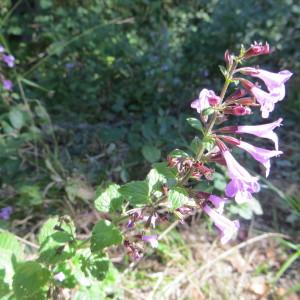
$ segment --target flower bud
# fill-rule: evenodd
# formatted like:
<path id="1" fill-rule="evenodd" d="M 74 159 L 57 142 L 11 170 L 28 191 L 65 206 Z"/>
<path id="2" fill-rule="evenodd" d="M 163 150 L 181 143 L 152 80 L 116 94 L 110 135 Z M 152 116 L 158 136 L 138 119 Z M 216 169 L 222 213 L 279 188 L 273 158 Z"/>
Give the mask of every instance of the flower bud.
<path id="1" fill-rule="evenodd" d="M 251 114 L 251 109 L 249 107 L 245 107 L 240 105 L 235 105 L 237 106 L 232 106 L 225 108 L 224 113 L 225 114 L 229 114 L 233 115 L 238 116 L 248 115 Z"/>
<path id="2" fill-rule="evenodd" d="M 227 66 L 231 66 L 233 62 L 233 57 L 230 53 L 229 50 L 226 50 L 224 54 L 224 61 L 225 61 Z"/>
<path id="3" fill-rule="evenodd" d="M 244 97 L 246 98 L 241 98 L 236 100 L 235 103 L 237 103 L 241 105 L 249 106 L 253 106 L 257 105 L 256 100 L 254 98 L 250 97 Z"/>
<path id="4" fill-rule="evenodd" d="M 226 99 L 226 101 L 229 100 L 235 100 L 240 98 L 246 95 L 246 91 L 243 89 L 238 89 Z"/>
<path id="5" fill-rule="evenodd" d="M 270 52 L 270 48 L 268 43 L 267 43 L 264 45 L 261 43 L 254 42 L 254 44 L 252 44 L 250 48 L 246 50 L 243 56 L 243 58 L 248 58 L 260 55 L 269 54 Z"/>
<path id="6" fill-rule="evenodd" d="M 235 146 L 239 145 L 240 143 L 241 142 L 237 139 L 233 137 L 229 136 L 218 136 L 221 138 L 226 142 Z"/>

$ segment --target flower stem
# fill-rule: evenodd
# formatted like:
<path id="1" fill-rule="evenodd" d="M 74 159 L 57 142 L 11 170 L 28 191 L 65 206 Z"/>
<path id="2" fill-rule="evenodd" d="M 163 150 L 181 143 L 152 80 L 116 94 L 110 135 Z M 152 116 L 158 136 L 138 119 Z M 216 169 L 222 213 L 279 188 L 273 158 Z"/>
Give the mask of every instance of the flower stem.
<path id="1" fill-rule="evenodd" d="M 232 65 L 229 67 L 228 74 L 220 94 L 221 101 L 220 105 L 221 104 L 226 94 L 228 88 L 230 84 L 235 70 L 239 62 L 235 61 L 234 61 Z M 218 112 L 216 110 L 213 115 L 209 123 L 206 128 L 203 139 L 204 139 L 210 135 L 214 126 L 218 116 Z M 194 171 L 194 167 L 191 167 L 183 177 L 181 181 L 180 180 L 180 185 L 184 185 L 187 182 Z M 201 161 L 205 151 L 205 147 L 204 147 L 203 143 L 202 143 L 196 156 L 196 161 Z"/>

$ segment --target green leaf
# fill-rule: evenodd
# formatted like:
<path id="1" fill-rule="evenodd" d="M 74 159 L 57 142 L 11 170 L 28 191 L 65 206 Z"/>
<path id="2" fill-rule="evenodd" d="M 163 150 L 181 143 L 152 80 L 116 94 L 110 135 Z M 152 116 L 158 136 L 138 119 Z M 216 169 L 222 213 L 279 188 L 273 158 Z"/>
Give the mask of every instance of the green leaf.
<path id="1" fill-rule="evenodd" d="M 5 299 L 4 296 L 8 294 L 9 292 L 10 294 L 10 291 L 8 283 L 5 282 L 5 271 L 4 269 L 0 269 L 0 299 Z"/>
<path id="2" fill-rule="evenodd" d="M 167 163 L 165 162 L 161 162 L 163 163 L 157 163 L 153 164 L 153 168 L 161 175 L 168 179 L 176 179 L 177 171 L 173 168 L 168 167 Z"/>
<path id="3" fill-rule="evenodd" d="M 205 149 L 209 151 L 212 150 L 215 145 L 215 141 L 212 137 L 208 136 L 206 136 L 203 140 L 203 147 L 205 147 Z"/>
<path id="4" fill-rule="evenodd" d="M 50 273 L 49 270 L 43 267 L 38 263 L 33 261 L 29 261 L 24 263 L 19 264 L 16 268 L 16 272 L 13 279 L 13 288 L 16 298 L 16 299 L 27 300 L 37 300 L 46 299 L 46 291 L 44 288 L 49 281 L 50 277 Z"/>
<path id="5" fill-rule="evenodd" d="M 95 201 L 95 206 L 98 211 L 103 212 L 113 212 L 121 208 L 123 200 L 123 199 L 122 195 L 118 191 L 120 186 L 116 184 L 110 184 L 97 198 Z"/>
<path id="6" fill-rule="evenodd" d="M 204 116 L 208 116 L 214 113 L 214 109 L 211 107 L 209 107 L 207 108 L 202 111 L 202 115 Z"/>
<path id="7" fill-rule="evenodd" d="M 179 149 L 177 149 L 173 150 L 169 155 L 172 157 L 177 158 L 185 157 L 189 157 L 189 155 L 185 152 Z"/>
<path id="8" fill-rule="evenodd" d="M 24 185 L 19 189 L 19 193 L 21 194 L 22 201 L 23 200 L 29 204 L 34 205 L 38 205 L 42 203 L 43 202 L 43 198 L 42 193 L 37 185 Z"/>
<path id="9" fill-rule="evenodd" d="M 54 264 L 67 259 L 73 256 L 75 250 L 73 249 L 75 228 L 73 222 L 66 216 L 60 219 L 57 217 L 50 218 L 42 227 L 38 236 L 39 243 L 41 244 L 39 251 L 40 252 L 39 261 L 43 262 L 47 264 Z"/>
<path id="10" fill-rule="evenodd" d="M 151 163 L 155 162 L 159 160 L 161 156 L 161 151 L 157 148 L 153 146 L 145 145 L 144 147 L 143 145 L 142 151 L 143 155 L 147 161 L 151 162 Z"/>
<path id="11" fill-rule="evenodd" d="M 147 181 L 133 181 L 131 182 L 126 184 L 120 187 L 119 192 L 134 206 L 139 206 L 147 204 L 151 201 L 150 200 L 149 194 L 150 194 L 148 183 Z"/>
<path id="12" fill-rule="evenodd" d="M 109 246 L 121 244 L 123 239 L 121 232 L 112 224 L 109 221 L 105 220 L 100 220 L 94 227 L 92 232 L 91 245 L 91 252 L 102 251 L 105 247 L 109 247 Z"/>
<path id="13" fill-rule="evenodd" d="M 194 154 L 197 155 L 198 155 L 199 151 L 200 150 L 202 146 L 202 142 L 200 138 L 199 137 L 195 137 L 192 141 L 190 147 Z"/>
<path id="14" fill-rule="evenodd" d="M 180 207 L 189 202 L 188 192 L 183 188 L 179 187 L 173 187 L 175 188 L 171 188 L 168 193 L 168 199 L 169 205 L 172 210 L 174 210 Z"/>
<path id="15" fill-rule="evenodd" d="M 9 112 L 9 118 L 10 122 L 14 128 L 19 130 L 20 129 L 25 125 L 25 121 L 24 117 L 23 112 L 17 109 L 14 109 Z"/>
<path id="16" fill-rule="evenodd" d="M 263 213 L 263 212 L 260 202 L 255 198 L 252 199 L 252 200 L 248 202 L 249 205 L 254 214 L 258 215 L 262 215 Z"/>
<path id="17" fill-rule="evenodd" d="M 226 68 L 222 65 L 219 65 L 219 68 L 224 77 L 227 78 L 228 73 Z"/>
<path id="18" fill-rule="evenodd" d="M 198 130 L 202 131 L 203 127 L 201 122 L 199 122 L 201 121 L 195 118 L 188 118 L 186 119 L 187 121 L 190 125 L 192 127 Z"/>
<path id="19" fill-rule="evenodd" d="M 3 270 L 4 274 L 3 273 L 4 278 L 3 283 L 11 284 L 14 272 L 13 264 L 17 261 L 21 260 L 23 256 L 23 252 L 21 247 L 18 241 L 14 235 L 8 232 L 1 232 L 0 235 L 0 269 Z"/>
<path id="20" fill-rule="evenodd" d="M 105 256 L 97 255 L 88 258 L 83 256 L 81 259 L 82 263 L 81 269 L 85 274 L 87 277 L 90 274 L 98 280 L 103 280 L 106 276 L 109 270 L 110 262 L 110 260 Z"/>
<path id="21" fill-rule="evenodd" d="M 213 175 L 213 180 L 214 188 L 220 191 L 224 191 L 226 187 L 227 183 L 225 176 L 223 174 L 216 172 Z"/>

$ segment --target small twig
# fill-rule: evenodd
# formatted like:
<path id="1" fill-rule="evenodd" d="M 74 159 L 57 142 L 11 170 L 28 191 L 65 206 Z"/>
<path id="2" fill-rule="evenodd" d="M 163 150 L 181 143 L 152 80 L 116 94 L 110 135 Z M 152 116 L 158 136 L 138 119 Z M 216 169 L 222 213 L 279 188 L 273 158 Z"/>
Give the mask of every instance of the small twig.
<path id="1" fill-rule="evenodd" d="M 160 240 L 164 238 L 167 234 L 177 226 L 180 222 L 181 221 L 177 220 L 174 222 L 168 227 L 159 235 L 158 240 Z"/>
<path id="2" fill-rule="evenodd" d="M 15 238 L 21 242 L 33 248 L 38 249 L 39 249 L 39 246 L 22 238 L 14 234 Z M 4 230 L 0 228 L 0 232 L 9 232 L 5 230 Z"/>

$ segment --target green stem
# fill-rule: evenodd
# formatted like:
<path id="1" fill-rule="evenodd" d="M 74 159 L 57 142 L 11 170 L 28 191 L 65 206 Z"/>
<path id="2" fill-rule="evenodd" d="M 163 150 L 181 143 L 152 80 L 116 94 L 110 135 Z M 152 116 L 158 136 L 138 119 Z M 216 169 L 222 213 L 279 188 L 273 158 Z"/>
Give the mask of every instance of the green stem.
<path id="1" fill-rule="evenodd" d="M 228 71 L 228 76 L 226 79 L 220 94 L 221 102 L 221 104 L 226 94 L 228 88 L 231 82 L 234 71 L 236 68 L 238 63 L 235 60 L 234 62 L 231 66 Z M 215 112 L 212 117 L 205 131 L 203 139 L 204 139 L 210 135 L 214 126 L 218 116 L 218 112 Z M 185 185 L 194 171 L 194 167 L 191 167 L 183 177 L 179 185 Z M 197 161 L 201 161 L 205 151 L 205 147 L 201 144 L 200 148 L 197 155 L 196 154 L 196 159 Z"/>

